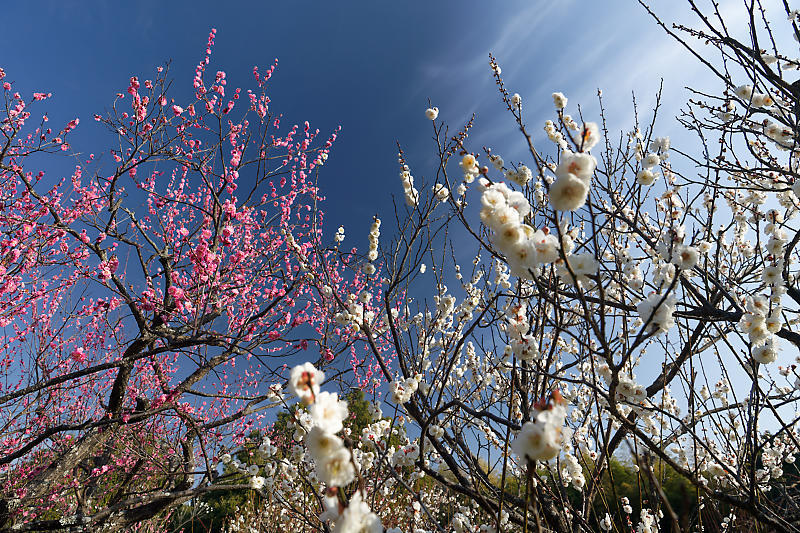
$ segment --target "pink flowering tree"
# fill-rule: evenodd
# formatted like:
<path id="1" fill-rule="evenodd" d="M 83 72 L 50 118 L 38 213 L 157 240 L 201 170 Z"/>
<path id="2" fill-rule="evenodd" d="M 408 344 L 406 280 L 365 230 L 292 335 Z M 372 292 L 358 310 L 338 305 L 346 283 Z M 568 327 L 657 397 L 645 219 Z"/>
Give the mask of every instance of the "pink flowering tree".
<path id="1" fill-rule="evenodd" d="M 341 359 L 361 383 L 372 383 L 370 362 L 352 350 L 353 330 L 333 319 L 349 295 L 369 291 L 373 278 L 352 268 L 364 262 L 351 253 L 323 246 L 317 175 L 337 134 L 323 137 L 308 124 L 286 128 L 271 109 L 267 89 L 275 64 L 265 71 L 253 70 L 254 90 L 228 88 L 225 72 L 208 70 L 215 31 L 211 31 L 205 56 L 196 68 L 191 98 L 172 98 L 167 68 L 159 67 L 151 78 L 132 77 L 125 91 L 117 95 L 109 114 L 93 118 L 113 136 L 113 148 L 83 159 L 67 176 L 44 172 L 54 159 L 73 153 L 68 139 L 80 120 L 53 127 L 41 112 L 51 94 L 24 95 L 1 68 L 3 107 L 0 114 L 0 359 L 3 371 L 0 394 L 0 531 L 55 530 L 71 525 L 88 530 L 133 527 L 207 491 L 237 488 L 217 478 L 219 456 L 270 422 L 265 409 L 280 403 L 292 358 L 299 353 L 325 367 Z M 359 309 L 369 313 L 368 300 Z"/>

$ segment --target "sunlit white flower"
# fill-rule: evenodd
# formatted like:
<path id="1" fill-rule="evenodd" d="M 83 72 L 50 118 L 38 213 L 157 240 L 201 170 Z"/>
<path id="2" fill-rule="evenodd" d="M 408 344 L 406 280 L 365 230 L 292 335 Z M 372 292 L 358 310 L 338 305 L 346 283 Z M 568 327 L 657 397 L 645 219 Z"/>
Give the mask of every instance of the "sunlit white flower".
<path id="1" fill-rule="evenodd" d="M 503 158 L 499 156 L 495 155 L 490 155 L 490 160 L 496 170 L 502 170 L 505 164 Z"/>
<path id="2" fill-rule="evenodd" d="M 597 124 L 593 122 L 588 122 L 583 124 L 580 134 L 580 138 L 578 144 L 581 151 L 589 151 L 599 142 L 600 138 L 599 129 Z"/>
<path id="3" fill-rule="evenodd" d="M 383 527 L 379 518 L 376 514 L 372 512 L 366 502 L 363 501 L 360 491 L 357 491 L 352 497 L 336 522 L 335 533 L 383 533 Z"/>
<path id="4" fill-rule="evenodd" d="M 390 395 L 390 399 L 393 403 L 400 404 L 406 403 L 411 400 L 412 396 L 418 387 L 418 382 L 412 378 L 410 378 L 403 380 L 398 380 L 394 381 L 389 384 Z"/>
<path id="5" fill-rule="evenodd" d="M 340 487 L 349 484 L 355 477 L 355 468 L 351 461 L 351 454 L 349 450 L 345 448 L 339 448 L 323 459 L 316 462 L 317 467 L 316 469 L 317 475 L 326 485 Z"/>
<path id="6" fill-rule="evenodd" d="M 760 344 L 766 341 L 771 335 L 766 326 L 765 316 L 749 313 L 745 313 L 739 321 L 738 325 L 741 331 L 749 336 L 750 342 L 754 344 Z"/>
<path id="7" fill-rule="evenodd" d="M 505 205 L 506 205 L 506 198 L 499 189 L 492 188 L 488 188 L 481 196 L 481 201 L 482 205 L 491 209 L 496 209 Z"/>
<path id="8" fill-rule="evenodd" d="M 560 178 L 568 174 L 572 174 L 588 183 L 592 176 L 597 165 L 597 161 L 595 157 L 586 153 L 576 153 L 569 151 L 563 151 L 561 157 L 561 161 L 555 171 L 556 176 Z"/>
<path id="9" fill-rule="evenodd" d="M 762 275 L 762 279 L 766 284 L 773 285 L 783 285 L 783 280 L 781 274 L 781 269 L 777 266 L 768 266 L 763 269 Z"/>
<path id="10" fill-rule="evenodd" d="M 315 368 L 309 361 L 301 365 L 295 366 L 291 371 L 289 382 L 289 389 L 305 403 L 312 403 L 314 399 L 319 393 L 321 384 L 324 380 L 325 376 L 323 372 Z"/>
<path id="11" fill-rule="evenodd" d="M 693 268 L 697 265 L 699 258 L 699 254 L 696 248 L 689 246 L 679 245 L 674 248 L 672 262 L 677 266 L 683 270 L 689 270 Z"/>
<path id="12" fill-rule="evenodd" d="M 650 144 L 650 150 L 654 152 L 666 152 L 670 147 L 670 137 L 657 137 L 652 140 Z"/>
<path id="13" fill-rule="evenodd" d="M 554 262 L 558 258 L 559 248 L 558 239 L 553 235 L 537 229 L 534 235 L 530 238 L 536 253 L 535 261 L 540 263 L 547 264 Z"/>
<path id="14" fill-rule="evenodd" d="M 646 168 L 642 168 L 636 175 L 636 180 L 638 184 L 648 186 L 653 184 L 657 179 L 658 175 L 651 170 Z"/>
<path id="15" fill-rule="evenodd" d="M 751 102 L 754 107 L 769 107 L 773 105 L 774 101 L 769 94 L 758 93 L 754 93 Z"/>
<path id="16" fill-rule="evenodd" d="M 586 284 L 589 280 L 588 275 L 596 273 L 599 265 L 593 254 L 586 253 L 567 256 L 567 262 L 559 261 L 557 264 L 559 276 L 569 284 L 579 283 Z M 574 276 L 570 274 L 570 268 Z M 569 270 L 567 267 L 568 262 Z"/>
<path id="17" fill-rule="evenodd" d="M 768 331 L 773 334 L 777 333 L 782 329 L 783 321 L 781 315 L 782 309 L 779 305 L 778 307 L 774 308 L 770 314 L 765 318 L 765 326 Z"/>
<path id="18" fill-rule="evenodd" d="M 735 89 L 735 93 L 740 99 L 745 100 L 749 100 L 753 94 L 753 87 L 750 85 L 741 85 Z"/>
<path id="19" fill-rule="evenodd" d="M 778 356 L 778 352 L 773 339 L 769 339 L 764 344 L 753 349 L 752 354 L 754 360 L 761 364 L 769 364 L 775 362 Z"/>
<path id="20" fill-rule="evenodd" d="M 460 164 L 465 171 L 471 169 L 476 166 L 476 159 L 474 155 L 470 154 L 465 154 L 462 158 L 462 160 Z"/>
<path id="21" fill-rule="evenodd" d="M 433 121 L 434 120 L 438 117 L 439 111 L 438 107 L 434 107 L 426 109 L 425 114 L 426 118 Z"/>
<path id="22" fill-rule="evenodd" d="M 675 325 L 673 315 L 675 308 L 675 298 L 671 295 L 666 296 L 656 293 L 651 293 L 648 297 L 637 305 L 637 310 L 640 316 L 641 320 L 645 323 L 648 330 L 653 331 L 659 334 L 668 330 Z"/>
<path id="23" fill-rule="evenodd" d="M 519 211 L 506 205 L 505 205 L 493 210 L 487 220 L 489 226 L 496 230 L 509 224 L 519 225 L 521 219 Z"/>
<path id="24" fill-rule="evenodd" d="M 577 177 L 573 174 L 567 174 L 558 178 L 551 186 L 549 192 L 550 205 L 557 211 L 574 211 L 583 206 L 586 202 L 589 190 L 589 185 L 583 180 Z"/>
<path id="25" fill-rule="evenodd" d="M 555 108 L 560 110 L 565 108 L 569 99 L 561 92 L 554 92 L 552 95 L 554 102 Z"/>
<path id="26" fill-rule="evenodd" d="M 521 220 L 531 212 L 531 206 L 524 194 L 518 191 L 512 191 L 508 194 L 507 203 L 509 206 L 517 211 Z"/>
<path id="27" fill-rule="evenodd" d="M 433 187 L 433 192 L 437 199 L 444 203 L 448 199 L 449 195 L 449 190 L 442 184 L 437 183 Z"/>
<path id="28" fill-rule="evenodd" d="M 564 425 L 566 413 L 562 401 L 550 402 L 547 409 L 536 413 L 535 421 L 526 422 L 511 445 L 514 452 L 521 458 L 526 458 L 536 461 L 547 461 L 556 457 L 560 452 L 568 437 L 568 433 Z"/>
<path id="29" fill-rule="evenodd" d="M 755 295 L 747 298 L 746 304 L 746 308 L 748 312 L 762 317 L 766 316 L 769 311 L 769 302 L 767 297 L 762 295 Z"/>
<path id="30" fill-rule="evenodd" d="M 648 168 L 651 168 L 660 164 L 661 158 L 655 153 L 648 153 L 642 161 L 643 165 Z"/>
<path id="31" fill-rule="evenodd" d="M 507 250 L 519 243 L 524 237 L 524 233 L 520 224 L 516 223 L 510 223 L 502 226 L 495 232 L 493 240 L 501 250 Z"/>
<path id="32" fill-rule="evenodd" d="M 338 437 L 325 431 L 317 426 L 313 426 L 304 437 L 304 441 L 311 456 L 317 461 L 323 461 L 334 454 L 335 452 L 344 447 L 343 441 Z"/>
<path id="33" fill-rule="evenodd" d="M 348 411 L 347 402 L 339 400 L 337 393 L 321 392 L 316 397 L 315 401 L 310 408 L 310 413 L 314 424 L 323 430 L 330 433 L 336 433 L 343 428 L 343 421 L 348 415 Z"/>
<path id="34" fill-rule="evenodd" d="M 531 361 L 539 357 L 538 341 L 534 336 L 525 334 L 518 339 L 512 339 L 511 344 L 512 352 L 518 359 L 526 361 Z"/>

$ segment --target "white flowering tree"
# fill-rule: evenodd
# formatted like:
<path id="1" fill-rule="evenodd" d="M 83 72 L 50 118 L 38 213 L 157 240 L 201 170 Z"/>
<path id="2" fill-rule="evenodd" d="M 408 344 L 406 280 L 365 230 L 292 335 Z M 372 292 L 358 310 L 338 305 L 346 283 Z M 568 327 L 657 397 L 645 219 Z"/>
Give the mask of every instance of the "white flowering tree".
<path id="1" fill-rule="evenodd" d="M 358 440 L 336 437 L 345 409 L 323 393 L 297 391 L 308 404 L 297 454 L 327 491 L 319 527 L 343 531 L 613 531 L 800 531 L 800 494 L 795 460 L 799 452 L 795 353 L 800 347 L 797 245 L 800 241 L 797 114 L 800 92 L 789 74 L 800 67 L 800 60 L 776 45 L 800 34 L 797 14 L 785 2 L 769 13 L 759 0 L 745 1 L 746 32 L 729 28 L 717 8 L 688 1 L 699 20 L 697 29 L 665 24 L 642 2 L 660 26 L 690 50 L 718 79 L 716 94 L 694 93 L 679 120 L 695 138 L 693 146 L 674 147 L 656 124 L 656 112 L 621 136 L 606 130 L 604 116 L 573 118 L 567 96 L 555 92 L 553 117 L 542 125 L 529 123 L 522 98 L 506 89 L 497 60 L 489 60 L 501 97 L 529 152 L 523 161 L 506 161 L 500 156 L 515 147 L 480 147 L 470 144 L 471 121 L 451 136 L 436 107 L 429 107 L 439 164 L 427 180 L 415 179 L 405 153 L 398 153 L 406 210 L 398 209 L 399 233 L 379 246 L 374 226 L 369 260 L 382 259 L 385 269 L 379 304 L 390 312 L 361 319 L 345 296 L 339 296 L 340 310 L 374 354 L 389 385 L 388 405 Z M 396 430 L 399 445 L 380 437 Z M 314 369 L 297 370 L 310 379 Z"/>

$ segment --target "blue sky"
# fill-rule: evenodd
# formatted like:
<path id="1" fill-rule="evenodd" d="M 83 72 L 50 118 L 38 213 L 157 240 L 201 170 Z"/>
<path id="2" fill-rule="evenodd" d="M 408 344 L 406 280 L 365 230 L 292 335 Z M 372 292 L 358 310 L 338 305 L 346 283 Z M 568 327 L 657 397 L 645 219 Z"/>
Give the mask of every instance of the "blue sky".
<path id="1" fill-rule="evenodd" d="M 151 76 L 155 66 L 170 58 L 177 93 L 189 97 L 194 66 L 201 59 L 210 27 L 218 30 L 211 68 L 227 71 L 230 87 L 252 87 L 252 66 L 268 67 L 276 56 L 280 64 L 271 84 L 272 109 L 284 113 L 284 124 L 308 120 L 325 134 L 340 124 L 343 128 L 322 178 L 329 232 L 343 223 L 348 231 L 347 245 L 364 246 L 371 217 L 376 213 L 391 217 L 391 194 L 400 194 L 395 141 L 399 140 L 407 151 L 415 175 L 422 177 L 434 169 L 429 123 L 422 116 L 429 97 L 441 110 L 441 117 L 457 129 L 474 111 L 478 114 L 472 144 L 491 146 L 507 158 L 524 155 L 521 140 L 500 102 L 488 68 L 488 52 L 494 53 L 502 66 L 509 89 L 522 94 L 535 135 L 552 112 L 550 93 L 563 90 L 574 104 L 581 102 L 585 113 L 596 112 L 596 87 L 603 87 L 617 129 L 629 128 L 631 90 L 638 92 L 645 106 L 658 86 L 660 76 L 665 75 L 670 115 L 685 97 L 681 87 L 697 63 L 659 30 L 634 0 L 552 0 L 405 2 L 322 2 L 303 0 L 283 2 L 107 2 L 98 0 L 75 3 L 45 0 L 33 3 L 19 2 L 5 7 L 4 41 L 8 44 L 0 57 L 0 64 L 22 93 L 40 90 L 55 93 L 45 108 L 56 122 L 76 116 L 84 120 L 71 145 L 86 154 L 109 148 L 112 139 L 90 116 L 107 108 L 132 75 Z M 681 2 L 655 0 L 656 7 L 670 18 L 687 13 Z M 669 80 L 670 71 L 680 67 L 681 76 Z"/>

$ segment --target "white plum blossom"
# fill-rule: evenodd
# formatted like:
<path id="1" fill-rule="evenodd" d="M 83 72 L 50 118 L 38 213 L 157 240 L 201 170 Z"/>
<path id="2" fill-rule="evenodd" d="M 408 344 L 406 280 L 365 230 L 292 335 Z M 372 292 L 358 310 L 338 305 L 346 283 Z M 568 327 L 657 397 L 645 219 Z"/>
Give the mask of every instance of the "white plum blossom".
<path id="1" fill-rule="evenodd" d="M 336 521 L 334 529 L 335 533 L 383 533 L 383 527 L 379 518 L 376 514 L 372 512 L 367 504 L 363 499 L 360 491 L 356 491 L 351 498 L 347 506 Z"/>
<path id="2" fill-rule="evenodd" d="M 320 384 L 324 381 L 325 375 L 322 371 L 316 369 L 309 361 L 301 365 L 295 366 L 290 372 L 289 389 L 305 403 L 311 403 L 313 399 L 320 391 Z"/>
<path id="3" fill-rule="evenodd" d="M 742 85 L 737 87 L 734 92 L 740 99 L 744 100 L 748 100 L 752 97 L 753 93 L 753 89 L 752 85 Z"/>
<path id="4" fill-rule="evenodd" d="M 464 177 L 464 181 L 467 183 L 472 183 L 476 177 L 480 174 L 480 170 L 478 166 L 476 157 L 472 154 L 467 153 L 463 156 L 459 164 L 462 169 Z"/>
<path id="5" fill-rule="evenodd" d="M 449 191 L 445 185 L 437 183 L 433 187 L 433 192 L 437 199 L 442 202 L 446 201 L 450 195 Z"/>
<path id="6" fill-rule="evenodd" d="M 648 297 L 637 305 L 637 310 L 643 323 L 649 331 L 653 331 L 658 334 L 663 333 L 673 327 L 675 323 L 673 316 L 675 309 L 675 298 L 671 294 L 666 296 L 656 293 L 651 293 Z"/>
<path id="7" fill-rule="evenodd" d="M 588 183 L 590 182 L 595 169 L 597 165 L 597 161 L 595 157 L 586 153 L 576 153 L 569 151 L 564 151 L 561 155 L 561 160 L 555 171 L 556 176 L 560 178 L 570 174 L 575 176 Z"/>
<path id="8" fill-rule="evenodd" d="M 648 186 L 653 184 L 658 178 L 658 174 L 647 168 L 643 168 L 637 173 L 636 177 L 636 181 L 638 184 Z"/>
<path id="9" fill-rule="evenodd" d="M 569 99 L 561 92 L 554 92 L 552 95 L 554 103 L 556 109 L 560 110 L 565 108 Z"/>
<path id="10" fill-rule="evenodd" d="M 643 166 L 649 169 L 660 164 L 661 163 L 661 159 L 658 154 L 654 153 L 648 153 L 642 161 Z"/>
<path id="11" fill-rule="evenodd" d="M 585 205 L 589 191 L 589 186 L 585 181 L 570 173 L 560 177 L 551 185 L 549 192 L 549 198 L 551 206 L 558 211 L 575 211 Z"/>
<path id="12" fill-rule="evenodd" d="M 351 452 L 346 448 L 342 447 L 332 452 L 322 461 L 317 462 L 317 467 L 316 471 L 319 478 L 328 486 L 343 486 L 349 484 L 355 477 L 355 468 L 351 461 Z"/>
<path id="13" fill-rule="evenodd" d="M 406 378 L 408 379 L 394 381 L 389 384 L 390 398 L 393 403 L 400 404 L 404 404 L 411 400 L 412 395 L 418 390 L 418 381 L 413 378 Z"/>
<path id="14" fill-rule="evenodd" d="M 554 394 L 543 410 L 536 410 L 534 420 L 526 422 L 511 445 L 514 452 L 522 459 L 526 458 L 535 461 L 548 461 L 557 457 L 570 435 L 569 429 L 565 427 L 566 410 L 560 394 Z"/>
<path id="15" fill-rule="evenodd" d="M 600 135 L 598 125 L 594 122 L 588 122 L 583 124 L 580 133 L 580 138 L 578 141 L 579 150 L 583 151 L 589 151 L 600 141 Z"/>
<path id="16" fill-rule="evenodd" d="M 599 264 L 593 254 L 587 253 L 568 255 L 566 262 L 559 259 L 556 264 L 558 268 L 559 277 L 568 283 L 573 284 L 579 283 L 586 285 L 589 281 L 588 275 L 596 274 Z M 569 273 L 571 268 L 572 274 Z"/>
<path id="17" fill-rule="evenodd" d="M 753 359 L 757 362 L 763 364 L 769 364 L 775 362 L 778 356 L 778 352 L 775 345 L 774 338 L 771 338 L 760 346 L 755 347 L 752 352 Z"/>
<path id="18" fill-rule="evenodd" d="M 315 425 L 328 433 L 336 433 L 343 428 L 343 421 L 348 415 L 348 410 L 347 403 L 338 399 L 338 394 L 325 391 L 318 394 L 315 401 L 310 407 L 310 413 Z"/>
<path id="19" fill-rule="evenodd" d="M 689 270 L 695 267 L 699 260 L 699 252 L 695 247 L 682 245 L 679 245 L 674 248 L 672 262 L 682 270 Z"/>
<path id="20" fill-rule="evenodd" d="M 403 187 L 406 204 L 410 207 L 416 206 L 419 200 L 419 193 L 414 186 L 414 179 L 407 167 L 401 171 L 400 175 Z"/>

